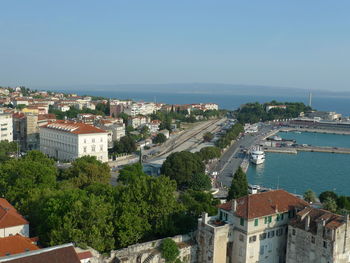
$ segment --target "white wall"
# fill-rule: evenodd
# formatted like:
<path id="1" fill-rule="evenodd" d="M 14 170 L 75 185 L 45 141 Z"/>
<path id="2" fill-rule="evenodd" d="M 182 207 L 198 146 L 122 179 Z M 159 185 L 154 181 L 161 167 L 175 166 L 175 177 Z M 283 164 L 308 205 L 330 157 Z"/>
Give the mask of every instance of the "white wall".
<path id="1" fill-rule="evenodd" d="M 25 225 L 16 226 L 5 228 L 0 229 L 0 238 L 5 237 L 9 237 L 7 236 L 19 234 L 25 237 L 29 237 L 29 225 L 27 224 Z"/>
<path id="2" fill-rule="evenodd" d="M 4 113 L 0 113 L 0 141 L 6 140 L 10 142 L 14 141 L 13 140 L 13 124 L 12 115 L 10 114 Z"/>

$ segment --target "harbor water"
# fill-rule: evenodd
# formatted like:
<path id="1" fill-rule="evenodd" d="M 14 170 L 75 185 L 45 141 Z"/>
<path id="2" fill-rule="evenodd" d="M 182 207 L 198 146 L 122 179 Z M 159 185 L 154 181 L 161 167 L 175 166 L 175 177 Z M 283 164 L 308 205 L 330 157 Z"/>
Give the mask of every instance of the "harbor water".
<path id="1" fill-rule="evenodd" d="M 298 152 L 298 154 L 290 154 L 266 153 L 266 159 L 264 164 L 258 165 L 250 165 L 247 174 L 249 183 L 272 188 L 280 188 L 296 194 L 303 194 L 307 189 L 311 189 L 318 194 L 327 190 L 332 190 L 336 192 L 340 195 L 350 195 L 350 155 L 346 154 L 319 153 L 317 152 Z M 311 133 L 299 133 L 290 132 L 288 133 L 278 133 L 282 138 L 289 139 L 294 139 L 300 144 L 308 144 L 317 146 L 350 147 L 350 135 L 342 135 Z"/>

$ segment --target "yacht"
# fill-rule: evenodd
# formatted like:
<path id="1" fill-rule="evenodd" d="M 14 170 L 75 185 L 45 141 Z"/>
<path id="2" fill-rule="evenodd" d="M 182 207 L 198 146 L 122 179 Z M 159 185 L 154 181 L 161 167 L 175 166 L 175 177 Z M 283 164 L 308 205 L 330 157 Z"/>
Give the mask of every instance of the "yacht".
<path id="1" fill-rule="evenodd" d="M 253 150 L 250 155 L 250 159 L 252 163 L 256 164 L 256 165 L 264 163 L 265 159 L 265 155 L 264 151 L 263 151 L 259 149 L 255 150 Z"/>

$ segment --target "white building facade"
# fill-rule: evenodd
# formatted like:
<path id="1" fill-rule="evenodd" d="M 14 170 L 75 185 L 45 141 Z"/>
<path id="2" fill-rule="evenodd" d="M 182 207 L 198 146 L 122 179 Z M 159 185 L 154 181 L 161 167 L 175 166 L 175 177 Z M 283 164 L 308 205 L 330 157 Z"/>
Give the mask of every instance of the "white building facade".
<path id="1" fill-rule="evenodd" d="M 0 141 L 2 141 L 6 140 L 10 142 L 14 141 L 13 140 L 13 123 L 12 114 L 4 112 L 1 108 L 0 111 Z"/>
<path id="2" fill-rule="evenodd" d="M 219 212 L 217 216 L 211 217 L 203 215 L 198 224 L 197 242 L 199 247 L 198 254 L 199 262 L 204 263 L 266 263 L 281 263 L 285 262 L 286 254 L 287 232 L 289 220 L 295 216 L 296 211 L 300 210 L 308 206 L 308 203 L 282 190 L 276 190 L 267 192 L 245 196 L 241 198 L 226 203 L 219 206 Z"/>
<path id="3" fill-rule="evenodd" d="M 85 155 L 95 156 L 99 161 L 106 162 L 108 161 L 108 133 L 104 130 L 100 129 L 88 124 L 63 121 L 58 121 L 44 126 L 40 128 L 40 150 L 49 156 L 62 161 L 72 161 Z"/>

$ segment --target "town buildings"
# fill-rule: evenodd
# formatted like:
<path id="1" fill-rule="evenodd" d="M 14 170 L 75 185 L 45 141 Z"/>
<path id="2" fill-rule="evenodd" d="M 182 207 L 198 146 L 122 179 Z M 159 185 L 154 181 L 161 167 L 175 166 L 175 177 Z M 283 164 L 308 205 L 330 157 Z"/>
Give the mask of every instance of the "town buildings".
<path id="1" fill-rule="evenodd" d="M 10 142 L 13 141 L 13 133 L 12 114 L 7 112 L 6 112 L 4 108 L 0 108 L 0 141 L 2 141 L 6 140 Z"/>
<path id="2" fill-rule="evenodd" d="M 297 213 L 296 218 L 292 219 L 289 224 L 286 263 L 300 263 L 304 262 L 315 263 L 345 263 L 350 261 L 350 238 L 349 231 L 350 224 L 349 217 L 335 214 L 325 210 L 308 207 Z"/>
<path id="3" fill-rule="evenodd" d="M 250 195 L 225 203 L 219 206 L 218 216 L 208 217 L 205 213 L 200 220 L 199 218 L 197 240 L 199 248 L 198 257 L 198 262 L 205 263 L 220 263 L 224 262 L 235 263 L 277 263 L 284 262 L 287 241 L 288 223 L 297 213 L 306 207 L 308 207 L 308 203 L 289 193 L 283 190 L 276 190 L 267 192 Z"/>
<path id="4" fill-rule="evenodd" d="M 108 162 L 108 133 L 104 130 L 87 124 L 70 121 L 57 121 L 46 125 L 40 128 L 40 150 L 51 157 L 55 158 L 62 161 L 72 161 L 77 158 L 88 155 L 94 156 L 99 160 L 103 162 Z"/>

